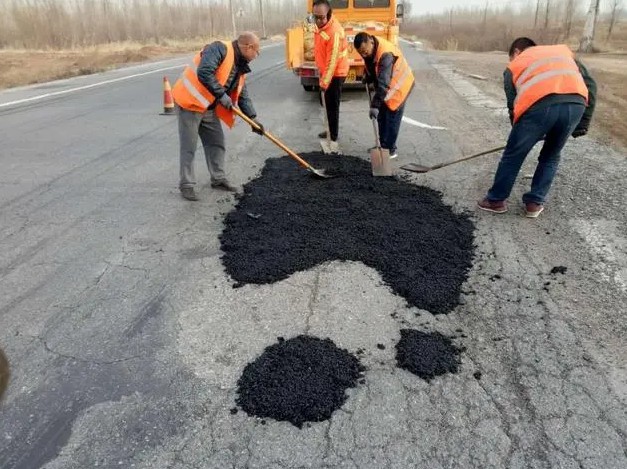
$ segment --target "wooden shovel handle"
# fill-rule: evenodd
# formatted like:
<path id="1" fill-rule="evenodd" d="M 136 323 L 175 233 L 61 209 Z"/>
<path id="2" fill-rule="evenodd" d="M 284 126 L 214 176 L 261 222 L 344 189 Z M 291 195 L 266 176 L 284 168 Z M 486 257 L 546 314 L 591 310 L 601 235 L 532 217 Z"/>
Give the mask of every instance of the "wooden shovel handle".
<path id="1" fill-rule="evenodd" d="M 305 168 L 313 171 L 313 167 L 294 152 L 279 140 L 267 131 L 263 130 L 263 135 L 265 136 L 279 147 L 284 150 L 287 154 L 298 162 L 301 166 Z M 259 130 L 261 129 L 254 121 L 247 116 L 237 107 L 232 107 L 233 112 L 239 116 L 253 128 Z"/>
<path id="2" fill-rule="evenodd" d="M 500 151 L 506 148 L 505 146 L 501 146 L 495 148 L 478 153 L 459 159 L 436 165 L 430 168 L 430 170 L 440 169 L 447 166 L 465 161 L 479 157 L 488 154 Z"/>

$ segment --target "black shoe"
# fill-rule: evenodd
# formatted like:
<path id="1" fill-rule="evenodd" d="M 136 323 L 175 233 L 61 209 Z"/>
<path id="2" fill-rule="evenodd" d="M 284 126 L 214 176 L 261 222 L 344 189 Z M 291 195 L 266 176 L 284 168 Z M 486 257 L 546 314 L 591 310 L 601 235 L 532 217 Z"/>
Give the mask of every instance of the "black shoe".
<path id="1" fill-rule="evenodd" d="M 327 137 L 327 132 L 325 131 L 318 133 L 318 137 L 322 139 L 326 139 Z"/>
<path id="2" fill-rule="evenodd" d="M 197 196 L 193 187 L 183 187 L 179 190 L 181 191 L 181 196 L 186 199 L 192 201 L 197 201 L 199 200 Z"/>
<path id="3" fill-rule="evenodd" d="M 222 181 L 217 181 L 211 182 L 211 187 L 213 188 L 231 192 L 238 192 L 238 189 L 234 186 L 230 184 L 227 180 L 220 180 Z"/>

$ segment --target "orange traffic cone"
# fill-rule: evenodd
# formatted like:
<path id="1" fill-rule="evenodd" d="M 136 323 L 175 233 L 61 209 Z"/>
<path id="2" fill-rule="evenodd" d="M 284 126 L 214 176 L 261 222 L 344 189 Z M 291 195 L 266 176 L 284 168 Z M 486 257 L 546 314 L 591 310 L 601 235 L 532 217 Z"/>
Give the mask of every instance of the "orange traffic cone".
<path id="1" fill-rule="evenodd" d="M 174 101 L 172 95 L 172 91 L 170 83 L 167 77 L 168 76 L 164 76 L 163 81 L 163 94 L 164 108 L 163 113 L 160 113 L 160 115 L 175 115 Z"/>

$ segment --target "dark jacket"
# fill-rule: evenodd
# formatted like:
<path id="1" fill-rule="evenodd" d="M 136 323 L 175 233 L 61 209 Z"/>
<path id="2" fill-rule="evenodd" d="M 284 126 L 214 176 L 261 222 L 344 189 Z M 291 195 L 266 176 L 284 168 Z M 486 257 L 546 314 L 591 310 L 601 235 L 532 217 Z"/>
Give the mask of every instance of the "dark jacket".
<path id="1" fill-rule="evenodd" d="M 375 60 L 378 47 L 378 42 L 375 36 L 374 39 L 374 46 L 372 55 L 365 59 L 367 78 L 367 83 L 374 83 L 375 87 L 375 93 L 370 107 L 380 108 L 383 103 L 391 82 L 393 67 L 396 59 L 393 54 L 389 53 L 382 54 L 379 65 L 379 72 L 377 75 Z"/>
<path id="2" fill-rule="evenodd" d="M 225 58 L 227 53 L 227 49 L 224 43 L 217 41 L 206 46 L 201 53 L 201 60 L 197 70 L 197 75 L 200 82 L 218 99 L 226 93 L 230 93 L 236 88 L 240 76 L 251 72 L 251 70 L 247 62 L 241 54 L 237 45 L 237 41 L 233 41 L 235 57 L 235 64 L 226 82 L 224 87 L 219 84 L 215 76 L 216 71 Z M 256 118 L 256 112 L 248 93 L 247 85 L 244 85 L 238 101 L 238 105 L 242 112 L 252 119 Z M 214 109 L 218 103 L 213 103 L 208 110 Z"/>
<path id="3" fill-rule="evenodd" d="M 588 104 L 580 122 L 576 129 L 588 129 L 596 104 L 596 96 L 597 88 L 596 83 L 589 73 L 587 69 L 579 60 L 575 60 L 588 90 Z M 526 112 L 543 108 L 554 104 L 563 103 L 575 103 L 586 104 L 585 98 L 578 94 L 552 94 L 545 97 L 532 105 Z M 511 71 L 507 68 L 504 73 L 504 87 L 510 119 L 513 123 L 513 115 L 514 103 L 517 94 Z"/>

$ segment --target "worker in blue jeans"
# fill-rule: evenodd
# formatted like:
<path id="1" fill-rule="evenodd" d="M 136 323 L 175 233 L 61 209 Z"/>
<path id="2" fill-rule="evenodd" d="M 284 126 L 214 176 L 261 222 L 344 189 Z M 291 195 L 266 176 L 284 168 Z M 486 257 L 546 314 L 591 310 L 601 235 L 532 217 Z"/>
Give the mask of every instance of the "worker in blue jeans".
<path id="1" fill-rule="evenodd" d="M 478 208 L 495 213 L 504 213 L 508 211 L 507 201 L 524 160 L 537 142 L 544 140 L 529 192 L 523 195 L 526 217 L 535 218 L 544 210 L 545 202 L 558 168 L 561 151 L 571 135 L 576 138 L 587 134 L 596 99 L 596 84 L 583 65 L 573 57 L 572 53 L 566 45 L 538 46 L 529 38 L 518 38 L 512 44 L 510 51 L 510 62 L 504 74 L 504 86 L 513 127 L 495 175 L 494 182 L 484 199 L 478 202 Z"/>

